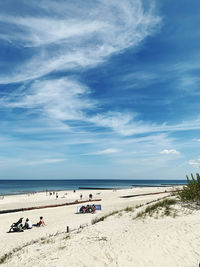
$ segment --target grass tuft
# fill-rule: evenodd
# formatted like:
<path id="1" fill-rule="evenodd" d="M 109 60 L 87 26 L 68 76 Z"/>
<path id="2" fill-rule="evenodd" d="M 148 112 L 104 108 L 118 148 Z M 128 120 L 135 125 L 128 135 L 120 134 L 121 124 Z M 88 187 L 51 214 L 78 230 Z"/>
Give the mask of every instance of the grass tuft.
<path id="1" fill-rule="evenodd" d="M 69 234 L 67 235 L 63 238 L 63 239 L 67 240 L 71 238 Z"/>
<path id="2" fill-rule="evenodd" d="M 62 246 L 58 248 L 60 249 L 58 250 L 62 250 L 66 248 L 66 246 Z"/>
<path id="3" fill-rule="evenodd" d="M 154 213 L 158 214 L 160 209 L 164 209 L 164 214 L 162 215 L 169 216 L 171 215 L 172 208 L 171 210 L 171 205 L 173 205 L 177 203 L 177 200 L 175 199 L 171 199 L 167 198 L 152 205 L 149 205 L 145 210 L 138 213 L 135 218 L 139 218 L 144 217 L 148 216 L 146 215 L 153 216 Z"/>
<path id="4" fill-rule="evenodd" d="M 107 218 L 120 212 L 121 210 L 117 211 L 113 211 L 108 214 L 101 217 L 97 217 L 90 222 L 93 224 L 95 224 L 99 222 L 103 221 Z"/>
<path id="5" fill-rule="evenodd" d="M 136 209 L 133 207 L 127 207 L 123 210 L 126 212 L 132 212 Z"/>
<path id="6" fill-rule="evenodd" d="M 7 253 L 3 255 L 0 259 L 0 264 L 2 264 L 6 262 L 12 255 L 13 252 L 9 252 L 11 253 Z"/>

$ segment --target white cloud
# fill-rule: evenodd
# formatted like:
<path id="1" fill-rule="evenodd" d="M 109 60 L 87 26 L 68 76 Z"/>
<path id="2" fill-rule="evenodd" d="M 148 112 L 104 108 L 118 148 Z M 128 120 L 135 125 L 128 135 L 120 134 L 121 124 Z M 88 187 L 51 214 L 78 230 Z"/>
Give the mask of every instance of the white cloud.
<path id="1" fill-rule="evenodd" d="M 193 141 L 198 142 L 200 142 L 200 139 L 196 138 L 198 139 L 193 139 Z"/>
<path id="2" fill-rule="evenodd" d="M 118 149 L 110 148 L 107 149 L 98 151 L 97 151 L 89 153 L 83 154 L 81 155 L 106 155 L 118 153 L 120 151 Z"/>
<path id="3" fill-rule="evenodd" d="M 162 151 L 161 150 L 160 154 L 167 154 L 167 155 L 171 154 L 175 154 L 176 155 L 181 153 L 179 152 L 174 149 L 169 149 L 171 150 L 166 149 Z"/>
<path id="4" fill-rule="evenodd" d="M 19 64 L 16 68 L 8 74 L 1 72 L 0 79 L 0 83 L 8 83 L 38 78 L 50 72 L 54 71 L 72 69 L 79 67 L 90 67 L 98 64 L 114 53 L 118 53 L 123 50 L 132 46 L 136 46 L 148 36 L 151 35 L 160 24 L 161 18 L 155 15 L 153 6 L 144 9 L 141 0 L 132 1 L 126 0 L 122 2 L 112 0 L 108 1 L 90 1 L 87 5 L 83 5 L 82 1 L 78 1 L 75 8 L 65 2 L 60 3 L 59 7 L 49 10 L 49 0 L 45 9 L 40 10 L 40 16 L 34 17 L 28 16 L 0 16 L 0 21 L 8 25 L 14 26 L 6 33 L 0 33 L 0 37 L 9 41 L 9 42 L 30 48 L 32 52 L 32 56 L 25 62 Z"/>
<path id="5" fill-rule="evenodd" d="M 147 122 L 137 120 L 137 114 L 130 113 L 114 112 L 108 112 L 104 114 L 99 114 L 88 119 L 89 121 L 94 123 L 102 127 L 105 127 L 110 128 L 114 131 L 120 134 L 125 136 L 129 136 L 137 134 L 151 133 L 156 132 L 172 132 L 189 130 L 200 129 L 200 118 L 195 119 L 197 120 L 189 121 L 185 121 L 179 124 L 172 125 L 168 125 L 165 123 L 161 124 L 161 125 L 153 123 L 152 124 Z"/>
<path id="6" fill-rule="evenodd" d="M 107 112 L 109 113 L 101 114 L 97 114 L 96 116 L 92 116 L 89 120 L 90 122 L 94 123 L 99 126 L 104 127 L 110 128 L 119 133 L 123 135 L 129 135 L 130 131 L 130 125 L 133 118 L 133 114 L 125 114 L 118 112 Z"/>
<path id="7" fill-rule="evenodd" d="M 190 160 L 189 159 L 188 164 L 193 166 L 194 167 L 200 167 L 200 158 L 196 159 L 198 160 Z"/>
<path id="8" fill-rule="evenodd" d="M 66 160 L 67 159 L 40 159 L 42 160 L 32 161 L 27 161 L 22 164 L 25 165 L 32 165 L 30 166 L 35 165 L 39 165 L 48 164 L 52 164 L 62 162 Z"/>
<path id="9" fill-rule="evenodd" d="M 0 102 L 1 106 L 13 108 L 25 108 L 33 112 L 47 117 L 53 119 L 61 121 L 78 119 L 81 120 L 83 119 L 83 111 L 90 109 L 94 107 L 95 101 L 91 101 L 86 97 L 89 93 L 89 89 L 86 87 L 73 80 L 63 78 L 59 79 L 55 79 L 36 81 L 25 91 L 17 92 L 19 93 L 17 97 L 12 95 L 2 98 Z"/>
<path id="10" fill-rule="evenodd" d="M 93 115 L 101 107 L 101 103 L 93 99 L 89 99 L 90 93 L 90 89 L 79 82 L 71 78 L 61 78 L 59 79 L 45 79 L 37 80 L 26 87 L 19 88 L 12 94 L 5 96 L 0 99 L 0 106 L 6 108 L 25 108 L 28 114 L 33 113 L 37 114 L 39 119 L 40 118 L 44 117 L 49 119 L 49 130 L 54 129 L 66 131 L 70 131 L 71 129 L 68 124 L 68 121 L 76 120 L 82 122 L 82 131 L 84 128 L 87 132 L 90 127 L 88 123 L 102 128 L 103 127 L 123 136 L 129 136 L 139 134 L 159 132 L 172 132 L 189 130 L 200 129 L 200 117 L 192 121 L 187 121 L 174 125 L 169 125 L 165 123 L 161 124 L 150 123 L 137 120 L 137 113 L 113 112 L 109 111 L 105 113 L 97 113 Z M 88 111 L 92 111 L 92 113 L 88 113 Z"/>
<path id="11" fill-rule="evenodd" d="M 8 157 L 6 158 L 0 157 L 0 164 L 3 168 L 3 166 L 7 166 L 9 167 L 10 165 L 15 166 L 30 166 L 39 165 L 50 164 L 54 164 L 65 161 L 67 160 L 64 158 L 45 158 L 47 159 L 41 158 L 42 159 L 33 160 L 25 158 L 12 158 Z"/>
<path id="12" fill-rule="evenodd" d="M 14 32 L 13 35 L 7 34 L 9 35 L 0 35 L 1 37 L 6 39 L 12 42 L 19 41 L 23 46 L 28 47 L 37 47 L 53 43 L 55 44 L 65 42 L 71 38 L 75 38 L 76 36 L 81 37 L 84 35 L 88 35 L 93 34 L 97 31 L 101 31 L 107 25 L 103 21 L 98 23 L 94 21 L 83 21 L 82 24 L 80 20 L 68 19 L 58 19 L 47 18 L 25 17 L 18 17 L 0 16 L 0 21 L 13 24 L 19 29 L 23 29 L 23 32 Z"/>
<path id="13" fill-rule="evenodd" d="M 120 83 L 122 80 L 123 84 L 123 88 L 126 89 L 132 88 L 131 89 L 131 91 L 134 87 L 137 91 L 137 89 L 142 88 L 148 86 L 154 82 L 157 81 L 158 76 L 156 73 L 150 72 L 141 71 L 137 71 L 130 74 L 126 75 L 125 75 L 122 77 L 120 77 Z M 161 74 L 160 76 L 159 74 L 159 80 L 160 78 Z"/>

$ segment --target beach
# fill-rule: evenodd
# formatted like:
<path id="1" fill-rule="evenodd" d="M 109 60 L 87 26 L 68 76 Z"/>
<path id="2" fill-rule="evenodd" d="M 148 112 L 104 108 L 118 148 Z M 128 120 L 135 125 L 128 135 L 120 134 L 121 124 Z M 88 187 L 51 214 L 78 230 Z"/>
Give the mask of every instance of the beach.
<path id="1" fill-rule="evenodd" d="M 23 208 L 56 205 L 62 205 L 66 203 L 73 203 L 80 200 L 80 194 L 83 195 L 82 201 L 87 201 L 82 204 L 75 204 L 57 207 L 50 207 L 10 213 L 0 214 L 0 256 L 11 253 L 10 258 L 2 262 L 2 266 L 122 266 L 198 266 L 200 259 L 199 244 L 200 246 L 200 211 L 184 208 L 177 204 L 178 216 L 156 216 L 159 218 L 149 217 L 143 219 L 135 218 L 138 212 L 155 201 L 171 195 L 170 191 L 175 191 L 175 187 L 137 187 L 130 189 L 108 190 L 90 190 L 62 191 L 58 192 L 58 200 L 55 193 L 51 195 L 45 192 L 30 194 L 6 196 L 0 200 L 1 211 Z M 23 217 L 23 223 L 27 217 L 35 224 L 39 221 L 40 216 L 44 217 L 46 227 L 33 227 L 32 229 L 17 233 L 7 233 L 12 223 Z M 85 214 L 77 214 L 77 207 L 86 204 L 100 204 L 102 209 L 93 214 L 89 213 Z M 103 221 L 93 224 L 94 220 L 103 216 L 107 216 Z M 132 212 L 123 210 L 128 207 L 138 207 Z M 89 201 L 89 194 L 92 194 L 92 201 Z M 67 233 L 67 227 L 69 227 L 69 233 Z M 161 192 L 161 194 L 151 194 Z M 113 215 L 108 216 L 113 212 Z"/>

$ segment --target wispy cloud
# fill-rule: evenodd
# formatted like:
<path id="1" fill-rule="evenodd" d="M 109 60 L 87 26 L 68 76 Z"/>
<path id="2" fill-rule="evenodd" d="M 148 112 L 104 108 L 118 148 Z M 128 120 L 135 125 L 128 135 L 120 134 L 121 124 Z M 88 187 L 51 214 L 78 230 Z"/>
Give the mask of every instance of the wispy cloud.
<path id="1" fill-rule="evenodd" d="M 20 15 L 10 16 L 0 16 L 0 21 L 4 23 L 9 30 L 0 34 L 0 38 L 6 39 L 14 44 L 15 42 L 31 49 L 32 53 L 31 59 L 27 59 L 23 64 L 19 63 L 11 74 L 2 73 L 0 77 L 0 83 L 6 83 L 17 82 L 25 80 L 38 78 L 50 72 L 54 71 L 72 69 L 79 67 L 90 67 L 98 64 L 114 53 L 119 52 L 131 46 L 136 46 L 149 35 L 151 35 L 160 23 L 161 18 L 155 15 L 153 6 L 151 6 L 145 11 L 141 0 L 131 1 L 126 0 L 122 2 L 110 1 L 104 1 L 100 2 L 96 1 L 88 3 L 87 7 L 80 2 L 77 2 L 77 9 L 70 14 L 70 4 L 67 11 L 65 2 L 60 3 L 59 10 L 48 9 L 49 3 L 40 11 L 41 16 L 34 17 L 30 16 L 22 17 Z"/>
<path id="2" fill-rule="evenodd" d="M 15 167 L 18 166 L 30 166 L 41 165 L 50 164 L 54 164 L 66 161 L 68 159 L 64 158 L 42 158 L 35 160 L 34 161 L 32 156 L 32 159 L 25 158 L 21 158 L 5 157 L 0 157 L 0 163 L 1 167 L 9 166 L 11 165 Z"/>
<path id="3" fill-rule="evenodd" d="M 200 167 L 200 158 L 199 158 L 195 160 L 190 160 L 189 159 L 188 164 L 194 167 Z"/>
<path id="4" fill-rule="evenodd" d="M 101 127 L 105 127 L 123 135 L 130 135 L 142 132 L 148 132 L 148 127 L 141 122 L 134 123 L 135 114 L 131 113 L 117 112 L 108 112 L 99 114 L 96 109 L 101 107 L 101 103 L 89 98 L 90 89 L 86 86 L 78 81 L 75 77 L 54 79 L 47 77 L 45 79 L 40 77 L 55 71 L 86 69 L 89 67 L 93 67 L 104 61 L 114 54 L 119 53 L 130 47 L 137 47 L 147 36 L 152 35 L 160 25 L 161 19 L 155 12 L 154 4 L 143 7 L 142 1 L 138 0 L 133 2 L 128 0 L 121 2 L 112 1 L 92 2 L 85 5 L 80 1 L 77 2 L 77 7 L 81 4 L 81 8 L 74 8 L 69 2 L 68 6 L 63 0 L 57 5 L 54 1 L 50 4 L 43 0 L 41 4 L 41 10 L 37 10 L 39 15 L 34 17 L 28 13 L 26 16 L 14 15 L 0 15 L 0 21 L 5 24 L 8 29 L 6 32 L 0 33 L 0 38 L 5 39 L 15 46 L 15 42 L 22 47 L 26 47 L 32 56 L 16 63 L 16 68 L 9 71 L 9 74 L 1 72 L 0 79 L 0 83 L 8 83 L 32 80 L 17 91 L 1 98 L 0 105 L 5 108 L 24 108 L 29 114 L 34 113 L 39 117 L 43 116 L 55 121 L 65 122 L 67 128 L 67 121 L 80 120 L 88 131 L 88 123 Z M 30 5 L 35 6 L 34 2 L 30 1 Z"/>
<path id="5" fill-rule="evenodd" d="M 65 161 L 67 159 L 40 159 L 42 160 L 32 161 L 27 161 L 22 164 L 24 165 L 37 165 L 50 164 L 54 164 Z"/>
<path id="6" fill-rule="evenodd" d="M 83 116 L 82 114 L 83 110 L 87 110 L 94 107 L 95 103 L 90 101 L 87 96 L 89 94 L 89 90 L 86 86 L 81 85 L 76 81 L 64 78 L 54 79 L 36 81 L 33 83 L 26 89 L 22 91 L 21 88 L 18 92 L 17 97 L 16 94 L 3 97 L 0 101 L 1 105 L 8 108 L 24 108 L 28 109 L 28 112 L 33 112 L 45 116 L 61 121 L 68 120 L 79 119 L 81 120 Z"/>
<path id="7" fill-rule="evenodd" d="M 26 87 L 21 88 L 13 94 L 9 94 L 1 98 L 0 101 L 1 107 L 13 109 L 20 108 L 25 108 L 28 116 L 31 113 L 37 114 L 40 119 L 42 116 L 48 118 L 52 125 L 52 129 L 59 129 L 61 128 L 66 131 L 70 131 L 71 130 L 69 122 L 74 120 L 83 122 L 81 129 L 90 130 L 88 123 L 95 125 L 101 128 L 105 128 L 124 136 L 130 136 L 140 134 L 159 132 L 173 132 L 193 130 L 200 129 L 200 118 L 172 125 L 166 123 L 160 124 L 152 123 L 138 120 L 138 113 L 126 112 L 109 111 L 102 113 L 97 113 L 101 106 L 99 101 L 89 98 L 90 94 L 90 89 L 74 79 L 68 78 L 62 78 L 58 79 L 47 79 L 37 80 Z"/>
<path id="8" fill-rule="evenodd" d="M 197 138 L 193 139 L 193 141 L 198 142 L 200 142 L 200 139 L 199 138 L 195 139 Z"/>
<path id="9" fill-rule="evenodd" d="M 159 125 L 160 124 L 152 123 L 152 124 L 147 122 L 141 121 L 137 119 L 137 114 L 130 113 L 114 112 L 109 112 L 105 114 L 100 114 L 89 119 L 90 121 L 95 123 L 103 127 L 107 127 L 122 135 L 129 136 L 139 134 L 158 132 L 169 132 L 184 131 L 191 130 L 200 129 L 200 118 L 195 119 L 197 120 L 189 121 L 185 121 L 181 123 L 172 125 L 164 123 Z"/>
<path id="10" fill-rule="evenodd" d="M 168 154 L 177 155 L 181 153 L 177 151 L 174 149 L 168 149 L 170 150 L 166 149 L 160 152 L 160 154 L 170 155 Z"/>
<path id="11" fill-rule="evenodd" d="M 131 88 L 131 89 L 135 88 L 136 89 L 140 89 L 149 85 L 152 83 L 157 81 L 157 77 L 158 78 L 156 73 L 152 71 L 146 72 L 148 71 L 137 71 L 130 74 L 125 75 L 122 77 L 120 77 L 120 82 L 124 83 L 123 84 L 123 88 L 127 89 Z M 160 80 L 160 75 L 159 78 Z"/>
<path id="12" fill-rule="evenodd" d="M 97 151 L 84 154 L 81 155 L 108 155 L 112 154 L 119 153 L 119 150 L 117 149 L 112 148 L 108 148 L 108 149 Z"/>

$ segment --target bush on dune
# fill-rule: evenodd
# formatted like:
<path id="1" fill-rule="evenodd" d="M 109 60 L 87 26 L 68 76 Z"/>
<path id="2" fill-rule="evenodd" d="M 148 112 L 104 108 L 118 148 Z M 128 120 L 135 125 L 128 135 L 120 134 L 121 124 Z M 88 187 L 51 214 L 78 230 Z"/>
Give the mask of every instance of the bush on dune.
<path id="1" fill-rule="evenodd" d="M 191 176 L 191 181 L 188 176 L 186 176 L 188 184 L 187 185 L 183 187 L 183 189 L 178 192 L 178 194 L 179 198 L 183 201 L 186 201 L 197 202 L 197 204 L 200 204 L 200 176 L 197 172 L 196 176 L 196 180 L 193 175 L 192 173 Z"/>

